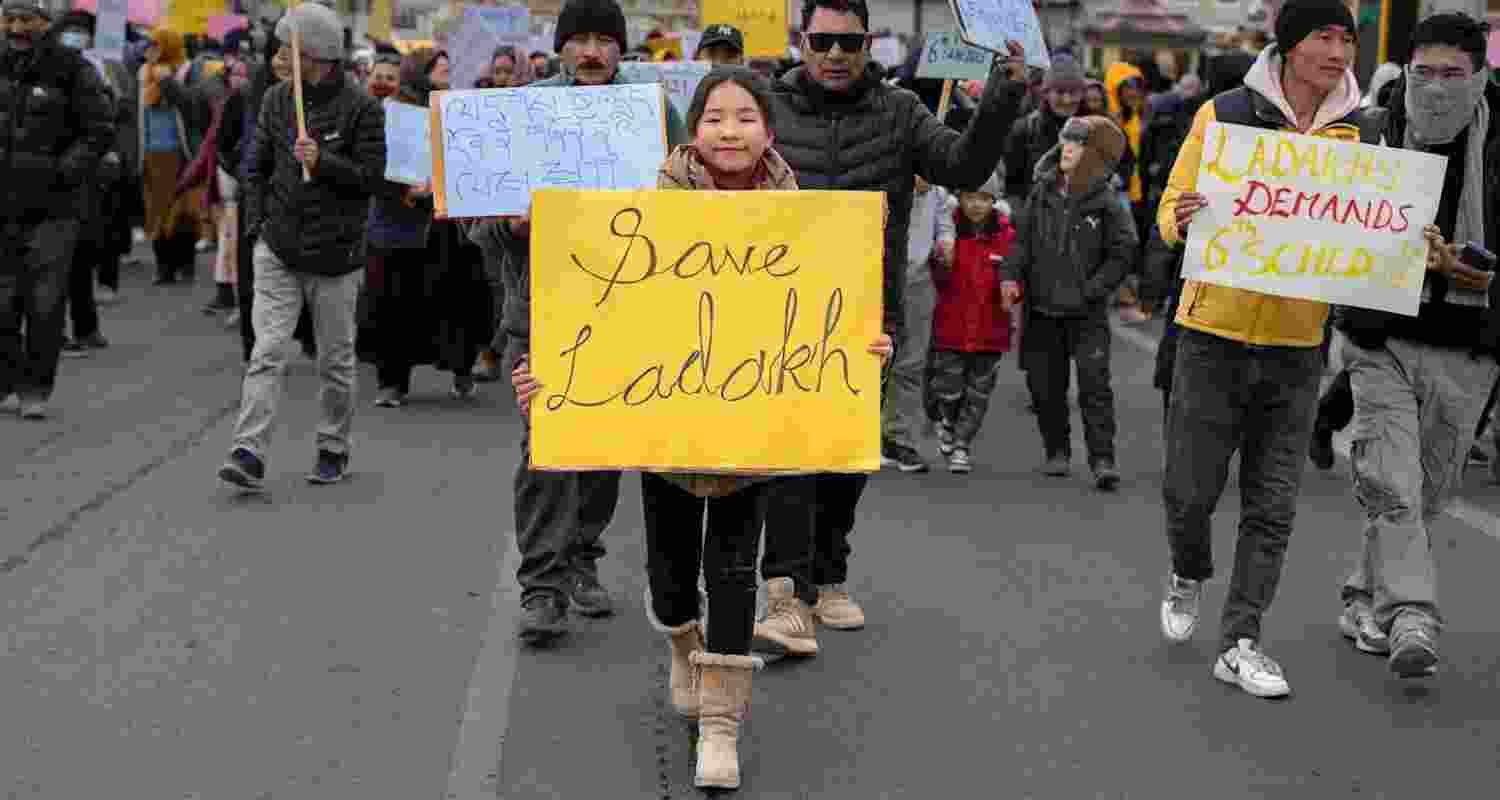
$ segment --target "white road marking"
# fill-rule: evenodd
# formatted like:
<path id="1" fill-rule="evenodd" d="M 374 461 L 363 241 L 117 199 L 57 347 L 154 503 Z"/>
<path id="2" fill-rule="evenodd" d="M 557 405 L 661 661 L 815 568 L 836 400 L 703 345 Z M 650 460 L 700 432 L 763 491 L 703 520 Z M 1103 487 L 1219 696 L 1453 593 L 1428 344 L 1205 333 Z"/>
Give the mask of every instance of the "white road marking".
<path id="1" fill-rule="evenodd" d="M 1500 540 L 1500 516 L 1472 504 L 1458 497 L 1450 498 L 1449 504 L 1444 513 L 1464 524 L 1496 540 Z M 1112 319 L 1111 326 L 1116 335 L 1136 347 L 1154 355 L 1158 349 L 1158 340 L 1147 331 L 1119 323 Z M 1334 443 L 1336 451 L 1347 461 L 1349 454 L 1349 444 L 1344 436 L 1335 436 Z"/>
<path id="2" fill-rule="evenodd" d="M 500 566 L 497 586 L 492 593 L 489 623 L 468 684 L 465 708 L 454 753 L 451 759 L 445 800 L 494 800 L 498 793 L 498 771 L 508 726 L 509 701 L 516 672 L 518 645 L 515 635 L 515 621 L 520 593 L 513 576 L 520 558 L 512 536 L 507 541 Z"/>

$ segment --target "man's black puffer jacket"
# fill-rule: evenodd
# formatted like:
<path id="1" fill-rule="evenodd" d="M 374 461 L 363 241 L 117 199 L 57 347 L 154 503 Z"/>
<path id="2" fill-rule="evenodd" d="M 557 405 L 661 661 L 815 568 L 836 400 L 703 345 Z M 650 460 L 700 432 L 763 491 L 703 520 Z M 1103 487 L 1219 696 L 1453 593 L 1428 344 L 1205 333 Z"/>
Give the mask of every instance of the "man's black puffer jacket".
<path id="1" fill-rule="evenodd" d="M 338 70 L 326 82 L 304 85 L 307 132 L 318 142 L 319 156 L 310 181 L 304 182 L 301 165 L 293 154 L 297 128 L 291 81 L 280 83 L 267 92 L 256 124 L 254 157 L 246 173 L 247 227 L 251 235 L 257 235 L 292 271 L 331 276 L 346 274 L 364 266 L 358 257 L 371 196 L 382 186 L 386 157 L 383 109 L 379 102 L 348 82 Z"/>
<path id="2" fill-rule="evenodd" d="M 95 67 L 76 52 L 44 38 L 30 52 L 0 47 L 0 219 L 21 222 L 81 218 L 89 207 L 88 194 L 102 155 L 109 151 L 114 139 L 113 104 Z"/>
<path id="3" fill-rule="evenodd" d="M 955 190 L 975 190 L 991 176 L 1002 156 L 1005 136 L 1013 123 L 1025 85 L 1006 79 L 1001 71 L 994 72 L 979 106 L 963 135 L 941 124 L 913 92 L 882 84 L 880 70 L 872 65 L 848 96 L 830 96 L 801 66 L 788 71 L 773 86 L 775 148 L 795 171 L 800 189 L 885 191 L 888 204 L 884 248 L 884 330 L 895 338 L 902 328 L 907 245 L 914 176 L 920 175 L 932 183 Z"/>

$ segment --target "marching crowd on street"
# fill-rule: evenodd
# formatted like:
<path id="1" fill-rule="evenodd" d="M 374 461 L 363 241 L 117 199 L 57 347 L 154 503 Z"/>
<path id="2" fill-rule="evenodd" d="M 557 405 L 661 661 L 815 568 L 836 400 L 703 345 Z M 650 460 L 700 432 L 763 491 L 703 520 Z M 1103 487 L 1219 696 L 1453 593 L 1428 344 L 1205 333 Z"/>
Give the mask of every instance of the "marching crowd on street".
<path id="1" fill-rule="evenodd" d="M 667 105 L 667 152 L 656 188 L 683 191 L 855 190 L 884 192 L 883 326 L 866 355 L 883 363 L 882 464 L 899 473 L 929 472 L 931 452 L 954 475 L 969 473 L 1005 354 L 1023 371 L 1039 436 L 1039 471 L 1061 479 L 1073 473 L 1072 374 L 1091 490 L 1114 492 L 1126 467 L 1117 460 L 1111 322 L 1166 321 L 1154 378 L 1162 397 L 1163 601 L 1148 613 L 1169 644 L 1192 640 L 1204 615 L 1203 586 L 1216 575 L 1211 523 L 1238 454 L 1240 511 L 1212 675 L 1259 698 L 1291 693 L 1262 625 L 1282 574 L 1306 467 L 1333 468 L 1332 433 L 1351 431 L 1349 537 L 1361 543 L 1329 622 L 1402 679 L 1435 674 L 1443 622 L 1428 526 L 1443 509 L 1485 429 L 1500 368 L 1500 291 L 1491 280 L 1500 238 L 1500 91 L 1490 78 L 1486 23 L 1449 11 L 1419 21 L 1406 62 L 1381 66 L 1367 92 L 1354 77 L 1357 25 L 1344 0 L 1285 0 L 1270 36 L 1250 30 L 1203 53 L 1197 68 L 1135 52 L 1096 77 L 1061 50 L 1045 70 L 1029 69 L 1020 44 L 996 55 L 988 80 L 963 83 L 939 120 L 940 81 L 916 77 L 916 55 L 899 66 L 873 63 L 865 0 L 804 0 L 788 60 L 746 62 L 742 31 L 710 18 L 694 59 L 714 63 L 683 117 Z M 450 88 L 446 53 L 377 43 L 370 58 L 352 58 L 338 14 L 318 1 L 299 4 L 266 29 L 232 31 L 221 43 L 131 28 L 121 62 L 96 55 L 94 15 L 79 10 L 55 18 L 36 0 L 4 0 L 0 61 L 0 399 L 17 424 L 48 419 L 61 357 L 105 353 L 102 316 L 124 297 L 118 274 L 143 236 L 158 286 L 194 282 L 198 254 L 213 253 L 212 290 L 204 308 L 237 334 L 245 365 L 228 457 L 216 476 L 239 491 L 262 491 L 288 367 L 296 348 L 315 360 L 320 414 L 308 482 L 334 484 L 350 473 L 361 360 L 375 365 L 374 407 L 400 414 L 419 366 L 451 373 L 453 398 L 480 403 L 479 384 L 507 380 L 527 422 L 513 484 L 520 637 L 533 647 L 557 644 L 569 630 L 568 613 L 609 617 L 615 606 L 598 573 L 621 488 L 621 472 L 531 470 L 529 408 L 546 390 L 530 371 L 530 218 L 439 219 L 430 189 L 386 181 L 385 100 L 427 107 L 431 93 Z M 672 707 L 698 724 L 697 786 L 739 786 L 738 737 L 763 653 L 815 657 L 821 629 L 859 630 L 866 613 L 846 588 L 865 474 L 744 475 L 642 473 L 649 625 L 663 638 Z M 1196 186 L 1208 126 L 1217 122 L 1435 153 L 1448 159 L 1435 221 L 1422 232 L 1429 249 L 1420 313 L 1414 317 L 1253 292 L 1181 277 L 1188 231 L 1209 201 Z M 629 82 L 620 62 L 650 54 L 632 44 L 617 0 L 566 0 L 557 20 L 554 53 L 496 50 L 487 88 L 597 86 Z M 1320 397 L 1329 363 L 1343 366 Z"/>

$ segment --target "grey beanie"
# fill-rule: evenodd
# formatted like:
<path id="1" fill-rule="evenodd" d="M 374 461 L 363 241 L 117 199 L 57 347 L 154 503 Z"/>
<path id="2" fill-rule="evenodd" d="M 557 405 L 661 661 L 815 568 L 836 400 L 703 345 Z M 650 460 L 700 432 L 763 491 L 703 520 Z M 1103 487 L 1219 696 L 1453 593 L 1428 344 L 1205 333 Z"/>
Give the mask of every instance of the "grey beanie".
<path id="1" fill-rule="evenodd" d="M 294 27 L 300 34 L 300 49 L 310 58 L 322 61 L 338 61 L 344 58 L 344 35 L 342 25 L 336 13 L 328 7 L 316 2 L 303 2 L 287 12 L 276 25 L 275 34 L 277 40 L 289 46 L 292 40 L 292 34 Z"/>
<path id="2" fill-rule="evenodd" d="M 1045 76 L 1044 85 L 1050 87 L 1057 85 L 1071 85 L 1080 86 L 1086 82 L 1086 76 L 1084 70 L 1075 58 L 1067 54 L 1054 54 L 1051 59 L 1052 63 Z"/>

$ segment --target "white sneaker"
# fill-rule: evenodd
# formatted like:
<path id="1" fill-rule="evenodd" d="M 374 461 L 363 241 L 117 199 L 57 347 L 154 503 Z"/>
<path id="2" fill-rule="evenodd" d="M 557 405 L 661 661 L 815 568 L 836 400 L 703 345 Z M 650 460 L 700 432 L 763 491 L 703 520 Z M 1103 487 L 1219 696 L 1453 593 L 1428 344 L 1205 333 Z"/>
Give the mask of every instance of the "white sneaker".
<path id="1" fill-rule="evenodd" d="M 1236 647 L 1227 650 L 1216 660 L 1213 672 L 1215 677 L 1224 682 L 1237 685 L 1249 694 L 1264 698 L 1282 697 L 1290 694 L 1290 689 L 1280 666 L 1273 660 L 1261 652 L 1251 639 L 1239 639 Z"/>
<path id="2" fill-rule="evenodd" d="M 1190 641 L 1198 623 L 1203 582 L 1180 578 L 1173 573 L 1168 579 L 1166 598 L 1162 602 L 1160 616 L 1162 633 L 1170 642 L 1179 643 Z"/>
<path id="3" fill-rule="evenodd" d="M 972 471 L 972 461 L 968 449 L 960 446 L 952 450 L 948 455 L 948 464 L 950 472 L 957 474 L 966 474 Z"/>

